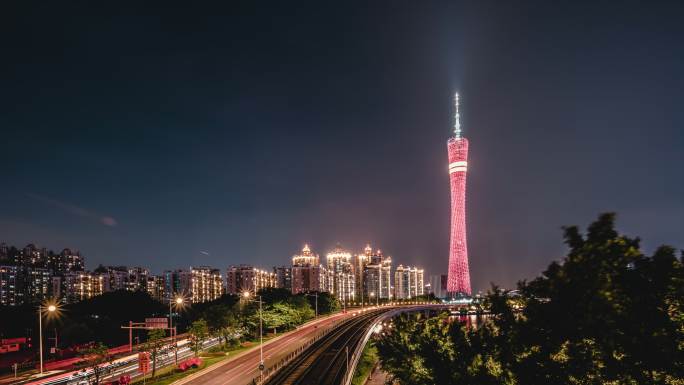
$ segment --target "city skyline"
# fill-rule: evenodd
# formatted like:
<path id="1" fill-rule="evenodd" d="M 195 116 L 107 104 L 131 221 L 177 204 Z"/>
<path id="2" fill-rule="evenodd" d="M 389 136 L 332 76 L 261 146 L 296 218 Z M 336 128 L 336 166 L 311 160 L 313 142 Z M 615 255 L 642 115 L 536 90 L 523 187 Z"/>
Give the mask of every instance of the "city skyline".
<path id="1" fill-rule="evenodd" d="M 637 5 L 588 4 L 580 7 L 545 3 L 501 4 L 435 2 L 418 9 L 409 4 L 371 4 L 362 12 L 346 3 L 333 10 L 319 3 L 298 7 L 282 4 L 265 11 L 254 4 L 223 5 L 214 10 L 117 5 L 8 5 L 4 47 L 8 60 L 1 62 L 3 149 L 0 153 L 5 188 L 0 191 L 0 238 L 15 245 L 34 243 L 57 249 L 68 245 L 87 254 L 89 265 L 144 264 L 158 272 L 166 266 L 223 265 L 249 260 L 260 266 L 274 266 L 308 239 L 319 250 L 331 250 L 338 242 L 358 249 L 370 240 L 389 249 L 398 262 L 422 266 L 431 274 L 446 270 L 449 252 L 449 179 L 444 141 L 452 122 L 452 93 L 457 90 L 466 97 L 461 105 L 468 138 L 478 148 L 470 154 L 467 222 L 472 290 L 488 290 L 491 281 L 506 288 L 534 275 L 565 254 L 561 226 L 588 222 L 601 212 L 617 212 L 622 232 L 643 236 L 646 252 L 665 242 L 684 247 L 684 186 L 677 165 L 684 164 L 684 117 L 679 106 L 684 90 L 679 43 L 684 35 L 676 4 L 650 4 L 648 15 Z"/>
<path id="2" fill-rule="evenodd" d="M 81 255 L 81 250 L 75 247 L 62 247 L 51 248 L 36 242 L 32 242 L 21 246 L 4 241 L 0 241 L 0 245 L 9 248 L 13 247 L 19 250 L 29 247 L 33 247 L 37 249 L 55 253 L 57 255 L 64 251 L 72 251 L 85 259 L 88 255 Z M 110 267 L 125 266 L 132 267 L 145 265 L 145 263 L 131 264 L 118 264 L 114 263 L 104 264 L 105 263 L 89 264 L 83 263 L 85 270 L 94 270 L 100 267 Z M 148 269 L 154 273 L 161 273 L 181 266 L 162 266 L 160 270 Z M 310 246 L 314 244 L 310 242 L 303 242 L 299 246 L 312 251 L 316 248 Z M 350 249 L 353 255 L 356 250 L 366 250 L 373 242 L 366 242 L 362 248 L 354 248 Z M 324 255 L 327 259 L 327 254 L 342 246 L 341 242 L 337 242 L 335 246 L 325 251 Z M 188 267 L 213 266 L 212 264 L 200 263 L 193 265 L 188 265 Z M 236 261 L 231 261 L 227 266 L 243 264 L 245 262 Z M 285 254 L 284 261 L 286 262 L 293 256 Z M 276 267 L 283 264 L 277 261 L 270 267 Z M 200 254 L 208 256 L 207 252 L 200 251 Z M 383 249 L 377 249 L 378 252 L 382 252 Z M 437 271 L 433 273 L 442 273 Z"/>
<path id="3" fill-rule="evenodd" d="M 319 255 L 305 243 L 300 253 L 292 255 L 291 264 L 286 263 L 264 269 L 247 261 L 225 267 L 225 281 L 222 267 L 203 265 L 166 267 L 161 273 L 156 273 L 143 265 L 99 265 L 94 269 L 88 269 L 85 256 L 78 251 L 65 248 L 59 253 L 30 244 L 22 248 L 0 242 L 0 305 L 16 306 L 39 304 L 47 300 L 66 303 L 75 303 L 115 291 L 145 292 L 153 299 L 160 302 L 168 302 L 180 294 L 190 303 L 200 303 L 217 300 L 225 294 L 242 296 L 246 293 L 256 293 L 265 288 L 285 289 L 295 295 L 316 292 L 329 293 L 342 302 L 351 304 L 393 299 L 408 299 L 428 293 L 443 292 L 447 287 L 440 287 L 434 290 L 425 284 L 423 267 L 398 264 L 392 280 L 392 257 L 367 244 L 361 253 L 353 253 L 339 245 L 325 255 L 325 263 L 321 262 Z"/>

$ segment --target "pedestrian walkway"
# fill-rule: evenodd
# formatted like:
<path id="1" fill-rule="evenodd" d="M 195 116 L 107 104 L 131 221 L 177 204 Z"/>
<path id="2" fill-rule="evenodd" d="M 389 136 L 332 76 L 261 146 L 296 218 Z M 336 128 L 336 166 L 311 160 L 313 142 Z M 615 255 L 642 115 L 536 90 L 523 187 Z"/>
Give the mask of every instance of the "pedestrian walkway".
<path id="1" fill-rule="evenodd" d="M 388 377 L 386 373 L 382 370 L 379 364 L 377 364 L 373 369 L 366 383 L 366 385 L 384 385 Z"/>

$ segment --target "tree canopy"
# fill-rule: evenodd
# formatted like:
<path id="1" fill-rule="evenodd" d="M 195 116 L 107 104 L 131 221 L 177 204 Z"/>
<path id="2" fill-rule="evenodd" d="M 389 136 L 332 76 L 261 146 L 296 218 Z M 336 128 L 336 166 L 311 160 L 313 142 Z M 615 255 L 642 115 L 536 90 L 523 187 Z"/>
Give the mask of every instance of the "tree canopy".
<path id="1" fill-rule="evenodd" d="M 541 276 L 529 282 L 521 281 L 518 286 L 521 296 L 514 302 L 523 304 L 522 311 L 518 313 L 509 296 L 495 288 L 489 293 L 486 303 L 492 314 L 492 319 L 474 329 L 457 322 L 447 322 L 446 316 L 427 320 L 417 316 L 403 316 L 394 320 L 394 326 L 377 344 L 383 366 L 400 384 L 684 384 L 684 266 L 672 247 L 662 246 L 650 256 L 643 255 L 638 240 L 616 232 L 613 214 L 602 214 L 583 235 L 576 226 L 564 228 L 564 238 L 569 250 L 563 261 L 551 263 Z"/>

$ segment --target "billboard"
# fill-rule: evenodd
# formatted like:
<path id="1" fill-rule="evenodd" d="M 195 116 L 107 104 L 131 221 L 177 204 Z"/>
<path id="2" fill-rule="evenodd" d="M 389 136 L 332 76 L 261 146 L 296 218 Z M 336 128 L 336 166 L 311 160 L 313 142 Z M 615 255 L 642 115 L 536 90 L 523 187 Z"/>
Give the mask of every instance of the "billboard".
<path id="1" fill-rule="evenodd" d="M 145 328 L 150 329 L 167 329 L 168 327 L 168 319 L 165 317 L 161 318 L 146 318 L 145 321 Z"/>

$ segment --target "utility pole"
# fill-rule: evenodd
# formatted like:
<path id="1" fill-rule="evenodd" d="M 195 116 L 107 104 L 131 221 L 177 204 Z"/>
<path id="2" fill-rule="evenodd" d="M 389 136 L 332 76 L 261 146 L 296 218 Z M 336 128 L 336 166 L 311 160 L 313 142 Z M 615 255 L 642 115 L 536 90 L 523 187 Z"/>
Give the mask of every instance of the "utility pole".
<path id="1" fill-rule="evenodd" d="M 39 342 L 40 362 L 40 372 L 42 375 L 43 371 L 43 346 L 42 325 L 42 321 L 41 306 L 38 307 L 39 327 Z"/>
<path id="2" fill-rule="evenodd" d="M 263 296 L 259 295 L 259 303 L 260 325 L 260 367 L 259 365 L 261 379 L 263 380 L 263 371 L 264 367 L 263 354 L 263 323 L 262 302 L 262 297 Z"/>
<path id="3" fill-rule="evenodd" d="M 345 383 L 349 376 L 349 350 L 348 346 L 345 346 L 346 363 L 345 370 Z"/>

